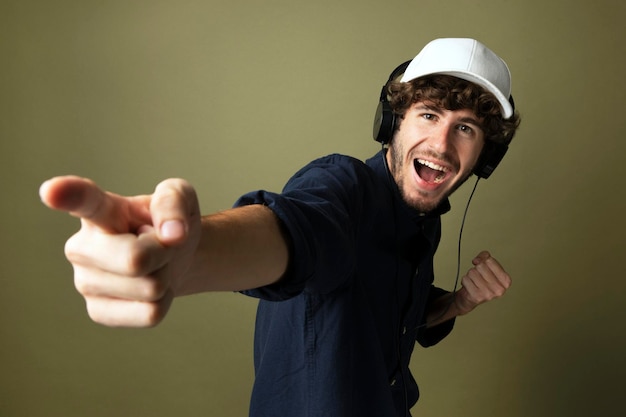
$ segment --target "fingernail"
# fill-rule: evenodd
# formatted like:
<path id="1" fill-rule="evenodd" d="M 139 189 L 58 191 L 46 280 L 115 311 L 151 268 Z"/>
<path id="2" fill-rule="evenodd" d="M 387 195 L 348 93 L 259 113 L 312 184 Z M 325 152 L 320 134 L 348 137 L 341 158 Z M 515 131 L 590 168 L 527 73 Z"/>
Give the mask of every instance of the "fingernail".
<path id="1" fill-rule="evenodd" d="M 50 180 L 47 180 L 41 184 L 38 191 L 41 201 L 45 203 L 45 195 L 49 186 L 50 182 Z"/>
<path id="2" fill-rule="evenodd" d="M 160 230 L 161 237 L 167 239 L 178 239 L 183 237 L 185 232 L 183 223 L 178 220 L 170 220 L 163 223 Z"/>

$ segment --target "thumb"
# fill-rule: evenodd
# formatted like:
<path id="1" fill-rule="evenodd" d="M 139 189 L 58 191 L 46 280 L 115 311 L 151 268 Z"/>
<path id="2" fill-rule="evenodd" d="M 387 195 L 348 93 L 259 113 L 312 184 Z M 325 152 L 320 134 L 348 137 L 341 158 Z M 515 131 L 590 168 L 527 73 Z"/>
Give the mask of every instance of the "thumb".
<path id="1" fill-rule="evenodd" d="M 487 251 L 481 251 L 472 261 L 473 265 L 478 265 L 491 257 L 491 254 Z"/>
<path id="2" fill-rule="evenodd" d="M 158 237 L 162 244 L 167 245 L 175 245 L 181 243 L 188 237 L 190 230 L 200 223 L 200 214 L 197 196 L 195 190 L 187 181 L 180 179 L 168 179 L 158 184 L 152 196 L 150 204 L 150 210 L 152 218 L 152 223 L 156 231 Z"/>

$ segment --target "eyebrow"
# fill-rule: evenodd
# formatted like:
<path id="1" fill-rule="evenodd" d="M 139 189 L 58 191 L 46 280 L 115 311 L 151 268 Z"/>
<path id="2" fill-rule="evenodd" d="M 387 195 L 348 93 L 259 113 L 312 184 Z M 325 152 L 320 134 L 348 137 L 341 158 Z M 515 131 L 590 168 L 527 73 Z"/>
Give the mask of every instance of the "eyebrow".
<path id="1" fill-rule="evenodd" d="M 430 105 L 424 103 L 420 103 L 416 108 L 429 111 L 439 115 L 443 114 L 443 109 L 438 106 Z M 466 116 L 459 119 L 459 121 L 464 123 L 471 124 L 479 128 L 484 132 L 484 128 L 482 123 L 478 119 L 471 117 Z"/>

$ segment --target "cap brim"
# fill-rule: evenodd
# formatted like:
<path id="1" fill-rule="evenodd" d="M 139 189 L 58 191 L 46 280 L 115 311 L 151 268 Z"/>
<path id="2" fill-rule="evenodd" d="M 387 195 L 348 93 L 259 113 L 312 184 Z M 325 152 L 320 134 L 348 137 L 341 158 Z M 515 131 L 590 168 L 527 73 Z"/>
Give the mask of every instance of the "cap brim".
<path id="1" fill-rule="evenodd" d="M 406 82 L 426 76 L 440 74 L 453 76 L 471 82 L 480 86 L 489 92 L 494 95 L 500 106 L 502 113 L 502 118 L 507 119 L 513 115 L 513 108 L 509 102 L 509 98 L 504 96 L 501 92 L 495 85 L 484 78 L 473 73 L 456 70 L 444 70 L 446 69 L 432 72 L 428 72 L 416 74 L 405 74 L 401 79 L 401 82 Z"/>

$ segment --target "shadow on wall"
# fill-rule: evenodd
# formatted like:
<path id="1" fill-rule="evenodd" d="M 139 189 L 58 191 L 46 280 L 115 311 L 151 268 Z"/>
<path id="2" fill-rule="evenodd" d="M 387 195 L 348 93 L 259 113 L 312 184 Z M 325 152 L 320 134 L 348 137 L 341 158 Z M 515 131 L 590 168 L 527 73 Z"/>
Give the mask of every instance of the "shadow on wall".
<path id="1" fill-rule="evenodd" d="M 623 319 L 625 288 L 621 264 L 624 250 L 622 205 L 624 199 L 617 182 L 623 175 L 622 153 L 616 152 L 620 142 L 615 132 L 608 130 L 603 134 L 607 145 L 587 156 L 590 150 L 584 138 L 579 138 L 580 143 L 556 170 L 562 170 L 563 179 L 556 175 L 536 197 L 538 209 L 527 217 L 528 232 L 525 253 L 529 254 L 523 269 L 529 272 L 540 272 L 541 276 L 529 276 L 521 309 L 527 317 L 525 334 L 520 335 L 524 345 L 510 356 L 517 356 L 521 393 L 520 405 L 526 410 L 519 415 L 548 416 L 623 416 L 623 382 L 626 378 L 626 334 Z M 542 185 L 532 184 L 534 190 Z"/>
<path id="2" fill-rule="evenodd" d="M 555 316 L 537 324 L 537 331 L 534 342 L 526 341 L 527 352 L 518 352 L 524 357 L 520 375 L 521 398 L 519 403 L 527 410 L 520 415 L 551 416 L 621 416 L 623 412 L 622 400 L 623 396 L 622 382 L 626 377 L 626 372 L 623 356 L 626 346 L 622 332 L 616 332 L 613 324 L 614 317 L 608 317 L 610 311 L 607 306 L 618 306 L 617 293 L 612 299 L 590 300 L 580 308 L 577 314 L 569 317 Z M 603 303 L 601 315 L 598 306 L 599 301 Z"/>

